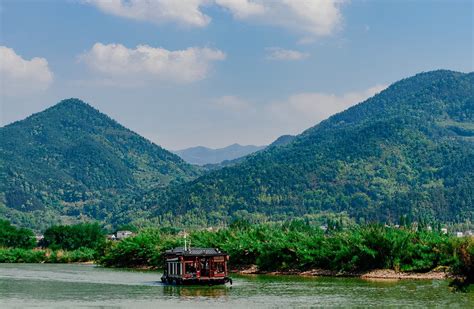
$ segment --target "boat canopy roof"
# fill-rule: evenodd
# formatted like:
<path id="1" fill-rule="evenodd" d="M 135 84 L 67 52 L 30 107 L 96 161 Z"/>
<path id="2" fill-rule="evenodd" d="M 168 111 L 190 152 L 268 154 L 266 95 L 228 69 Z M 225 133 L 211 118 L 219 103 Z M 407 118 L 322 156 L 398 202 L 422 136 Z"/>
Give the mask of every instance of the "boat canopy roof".
<path id="1" fill-rule="evenodd" d="M 187 256 L 226 256 L 227 254 L 223 252 L 216 248 L 186 248 L 182 247 L 178 247 L 173 249 L 167 250 L 165 252 L 166 255 Z"/>

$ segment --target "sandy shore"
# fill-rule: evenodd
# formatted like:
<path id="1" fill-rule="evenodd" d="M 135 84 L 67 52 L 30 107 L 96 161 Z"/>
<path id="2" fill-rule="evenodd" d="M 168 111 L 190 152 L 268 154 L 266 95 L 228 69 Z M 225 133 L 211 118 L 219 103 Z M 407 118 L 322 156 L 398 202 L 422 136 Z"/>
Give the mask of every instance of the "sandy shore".
<path id="1" fill-rule="evenodd" d="M 266 271 L 261 271 L 254 265 L 249 267 L 241 269 L 232 270 L 232 272 L 242 274 L 257 274 L 280 275 L 318 276 L 343 277 L 357 277 L 365 279 L 376 279 L 399 280 L 405 279 L 416 280 L 442 280 L 451 278 L 450 274 L 447 268 L 439 268 L 425 273 L 403 272 L 399 272 L 388 269 L 378 269 L 365 272 L 339 272 L 321 269 L 314 269 L 306 271 L 276 271 L 272 272 Z"/>

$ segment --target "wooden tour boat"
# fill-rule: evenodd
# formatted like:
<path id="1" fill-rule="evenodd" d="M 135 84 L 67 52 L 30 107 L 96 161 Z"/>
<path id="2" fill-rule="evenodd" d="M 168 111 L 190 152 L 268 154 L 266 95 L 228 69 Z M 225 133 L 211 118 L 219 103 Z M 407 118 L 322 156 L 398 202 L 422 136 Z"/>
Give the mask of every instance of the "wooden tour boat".
<path id="1" fill-rule="evenodd" d="M 232 280 L 228 276 L 228 271 L 227 264 L 229 257 L 227 254 L 215 248 L 193 248 L 179 247 L 165 251 L 165 258 L 164 273 L 161 279 L 163 283 L 180 285 L 189 284 L 202 284 L 211 285 L 228 283 L 232 284 Z"/>

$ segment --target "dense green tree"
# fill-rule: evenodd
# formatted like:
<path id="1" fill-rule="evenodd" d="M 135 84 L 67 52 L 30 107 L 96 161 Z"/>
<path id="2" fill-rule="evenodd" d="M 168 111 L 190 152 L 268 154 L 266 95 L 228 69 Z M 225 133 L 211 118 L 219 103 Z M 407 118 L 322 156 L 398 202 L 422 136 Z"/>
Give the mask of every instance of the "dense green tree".
<path id="1" fill-rule="evenodd" d="M 88 224 L 80 224 L 68 226 L 53 226 L 47 229 L 44 234 L 44 238 L 42 242 L 42 246 L 55 250 L 59 249 L 68 250 L 75 250 L 81 248 L 90 248 L 98 250 L 102 249 L 105 244 L 105 236 L 100 226 L 96 223 L 90 223 Z"/>
<path id="2" fill-rule="evenodd" d="M 24 228 L 18 228 L 11 225 L 9 221 L 4 220 L 0 219 L 0 247 L 13 248 L 18 248 L 29 249 L 35 247 L 36 243 L 35 236 L 31 230 Z"/>

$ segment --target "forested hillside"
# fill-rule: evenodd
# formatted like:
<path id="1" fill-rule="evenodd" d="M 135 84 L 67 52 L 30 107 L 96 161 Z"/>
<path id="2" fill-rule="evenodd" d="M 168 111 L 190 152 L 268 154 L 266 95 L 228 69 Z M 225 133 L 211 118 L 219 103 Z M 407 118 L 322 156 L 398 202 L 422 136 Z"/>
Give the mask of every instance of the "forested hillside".
<path id="1" fill-rule="evenodd" d="M 14 223 L 31 227 L 45 227 L 52 223 L 66 223 L 82 220 L 95 219 L 106 222 L 128 221 L 131 216 L 136 215 L 133 204 L 134 196 L 140 196 L 148 190 L 165 187 L 170 184 L 185 182 L 198 176 L 197 170 L 178 157 L 124 127 L 87 104 L 77 99 L 67 99 L 44 111 L 22 120 L 0 128 L 0 216 L 10 219 Z"/>
<path id="2" fill-rule="evenodd" d="M 474 75 L 441 70 L 421 74 L 399 81 L 377 95 L 307 130 L 286 145 L 279 147 L 272 147 L 250 156 L 239 164 L 214 171 L 188 183 L 168 189 L 165 193 L 154 192 L 145 197 L 146 205 L 154 209 L 152 216 L 163 222 L 174 220 L 206 220 L 212 224 L 227 220 L 231 217 L 263 215 L 277 219 L 300 216 L 324 211 L 335 212 L 346 212 L 359 221 L 377 220 L 397 222 L 401 216 L 424 220 L 451 221 L 474 220 Z"/>

